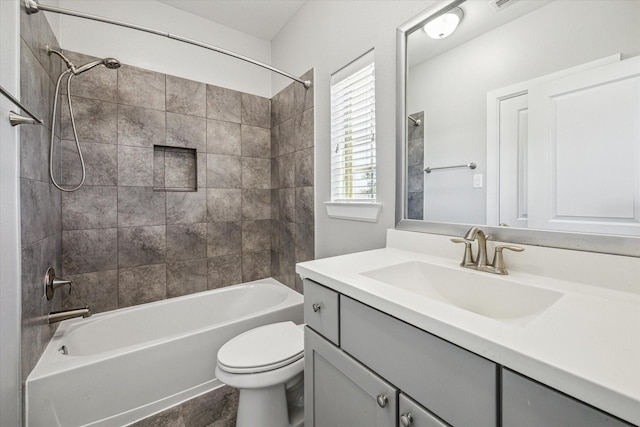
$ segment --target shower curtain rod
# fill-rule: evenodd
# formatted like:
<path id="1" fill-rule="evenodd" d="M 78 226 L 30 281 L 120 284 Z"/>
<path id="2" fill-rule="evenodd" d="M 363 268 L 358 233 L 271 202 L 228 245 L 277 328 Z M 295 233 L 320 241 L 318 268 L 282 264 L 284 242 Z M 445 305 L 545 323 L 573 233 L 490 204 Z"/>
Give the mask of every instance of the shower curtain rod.
<path id="1" fill-rule="evenodd" d="M 311 86 L 311 81 L 307 80 L 303 80 L 283 71 L 264 63 L 234 52 L 215 46 L 184 37 L 150 28 L 115 20 L 98 16 L 42 4 L 38 3 L 37 0 L 24 0 L 26 13 L 30 15 L 39 12 L 40 10 L 92 20 L 128 28 L 161 36 L 214 51 L 220 53 L 251 63 L 279 74 L 300 83 L 307 89 Z"/>

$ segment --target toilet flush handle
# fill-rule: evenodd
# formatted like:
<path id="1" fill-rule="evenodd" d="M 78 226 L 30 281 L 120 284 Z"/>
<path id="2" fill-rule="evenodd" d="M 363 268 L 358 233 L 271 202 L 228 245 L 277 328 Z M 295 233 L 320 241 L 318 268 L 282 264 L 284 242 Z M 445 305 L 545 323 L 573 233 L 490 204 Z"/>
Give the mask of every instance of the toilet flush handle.
<path id="1" fill-rule="evenodd" d="M 320 311 L 321 307 L 320 303 L 313 303 L 312 306 L 313 311 L 316 312 Z"/>

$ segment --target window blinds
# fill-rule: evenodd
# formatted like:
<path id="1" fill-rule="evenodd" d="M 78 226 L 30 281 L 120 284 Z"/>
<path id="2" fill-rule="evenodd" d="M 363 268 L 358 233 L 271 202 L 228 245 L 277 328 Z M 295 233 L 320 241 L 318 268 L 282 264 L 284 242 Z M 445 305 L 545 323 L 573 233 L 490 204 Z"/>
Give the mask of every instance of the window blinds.
<path id="1" fill-rule="evenodd" d="M 375 72 L 373 58 L 373 50 L 332 76 L 331 87 L 331 181 L 332 201 L 340 202 L 349 201 L 376 201 L 376 149 L 375 126 Z"/>

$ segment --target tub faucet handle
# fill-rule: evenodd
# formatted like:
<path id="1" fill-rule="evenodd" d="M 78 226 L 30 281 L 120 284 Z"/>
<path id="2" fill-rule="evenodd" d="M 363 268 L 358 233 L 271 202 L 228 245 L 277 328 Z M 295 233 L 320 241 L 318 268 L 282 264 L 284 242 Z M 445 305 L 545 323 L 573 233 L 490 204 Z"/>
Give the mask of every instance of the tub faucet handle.
<path id="1" fill-rule="evenodd" d="M 72 286 L 72 281 L 69 280 L 57 279 L 55 275 L 55 268 L 49 267 L 45 275 L 44 282 L 45 289 L 45 293 L 47 300 L 51 300 L 54 296 L 55 290 L 65 285 L 69 285 L 69 294 L 71 294 Z"/>

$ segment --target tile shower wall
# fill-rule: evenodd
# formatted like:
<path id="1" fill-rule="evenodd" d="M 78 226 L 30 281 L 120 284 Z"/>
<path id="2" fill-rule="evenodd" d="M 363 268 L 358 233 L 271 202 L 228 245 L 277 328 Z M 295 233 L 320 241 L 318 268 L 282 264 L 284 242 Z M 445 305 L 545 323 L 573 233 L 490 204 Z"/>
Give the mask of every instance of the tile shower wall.
<path id="1" fill-rule="evenodd" d="M 302 283 L 300 277 L 295 274 L 295 263 L 314 259 L 314 95 L 313 86 L 306 90 L 301 84 L 293 82 L 272 98 L 271 119 L 272 162 L 271 166 L 272 200 L 271 242 L 272 254 L 272 271 L 275 278 L 302 293 Z M 313 69 L 302 75 L 302 80 L 313 80 Z"/>
<path id="2" fill-rule="evenodd" d="M 413 121 L 408 120 L 408 215 L 408 219 L 423 219 L 424 203 L 424 112 L 410 114 L 416 120 L 420 120 L 421 125 L 415 125 Z"/>
<path id="3" fill-rule="evenodd" d="M 58 43 L 44 15 L 40 14 L 30 16 L 20 13 L 20 37 L 21 101 L 44 121 L 44 126 L 25 125 L 20 127 L 20 183 L 22 290 L 21 369 L 23 382 L 34 367 L 55 330 L 55 326 L 48 326 L 45 319 L 48 312 L 61 308 L 61 299 L 59 294 L 50 302 L 44 297 L 43 278 L 48 267 L 54 267 L 59 274 L 62 270 L 61 259 L 61 194 L 49 181 L 48 170 L 52 104 L 54 94 L 55 80 L 61 71 L 60 63 L 46 54 L 45 45 L 57 47 Z M 54 175 L 60 175 L 59 151 L 55 154 Z M 56 141 L 59 146 L 59 129 L 56 129 Z"/>
<path id="4" fill-rule="evenodd" d="M 271 234 L 272 194 L 271 103 L 269 99 L 124 65 L 116 71 L 100 67 L 74 78 L 72 89 L 75 117 L 87 167 L 86 185 L 78 191 L 62 195 L 62 238 L 64 274 L 78 285 L 64 301 L 65 307 L 88 304 L 95 313 L 272 276 Z M 62 109 L 62 180 L 67 185 L 78 183 L 81 174 L 67 108 Z M 197 184 L 197 192 L 158 191 L 158 168 L 164 169 L 163 181 L 179 181 L 177 174 L 192 174 Z M 162 162 L 153 146 L 195 149 L 197 161 L 189 168 L 169 151 L 162 151 Z M 68 51 L 69 59 L 80 64 L 96 59 Z M 313 181 L 305 177 L 301 182 L 310 187 Z"/>

